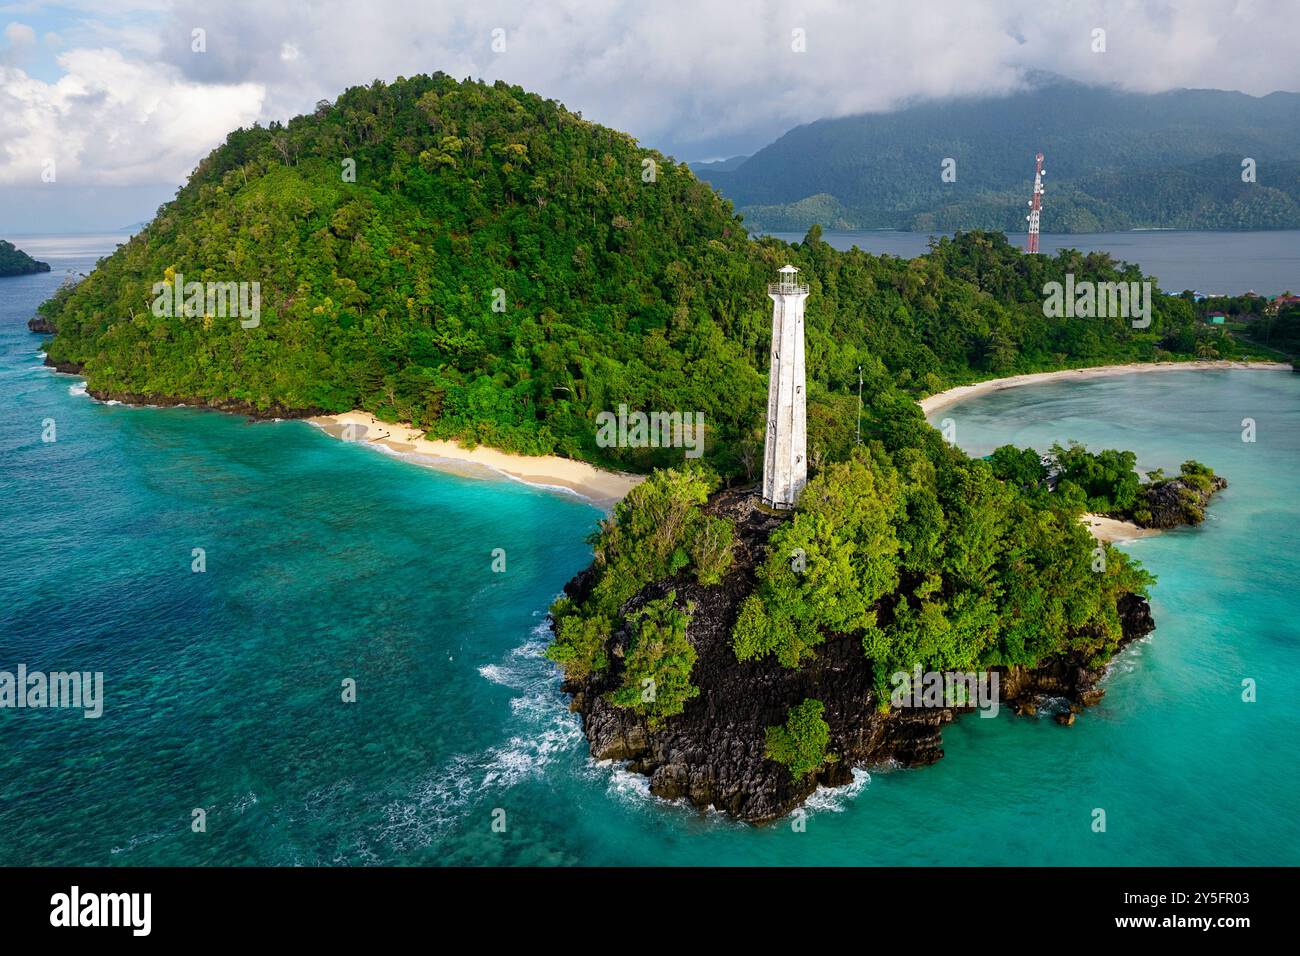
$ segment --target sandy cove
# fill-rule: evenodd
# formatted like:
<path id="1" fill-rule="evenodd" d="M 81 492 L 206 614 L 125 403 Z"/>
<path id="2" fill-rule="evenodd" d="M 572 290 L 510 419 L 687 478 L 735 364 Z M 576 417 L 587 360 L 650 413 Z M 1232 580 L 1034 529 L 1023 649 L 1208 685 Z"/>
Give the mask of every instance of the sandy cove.
<path id="1" fill-rule="evenodd" d="M 416 456 L 415 461 L 440 470 L 480 477 L 493 473 L 545 488 L 565 489 L 588 499 L 601 508 L 609 509 L 642 480 L 644 476 L 608 471 L 583 462 L 552 455 L 532 456 L 514 454 L 483 446 L 468 449 L 453 441 L 427 439 L 422 430 L 408 424 L 383 422 L 367 412 L 355 411 L 335 415 L 310 418 L 310 422 L 337 438 L 348 438 L 344 431 L 350 426 L 356 426 L 350 440 L 376 445 L 398 454 Z"/>
<path id="2" fill-rule="evenodd" d="M 1019 386 L 1065 380 L 1074 381 L 1127 374 L 1169 371 L 1240 369 L 1267 371 L 1293 371 L 1291 364 L 1275 362 L 1198 361 L 1183 362 L 1137 363 L 1018 375 L 952 388 L 923 399 L 918 403 L 927 416 L 940 409 L 972 397 Z M 1107 543 L 1116 543 L 1160 534 L 1159 529 L 1144 528 L 1134 523 L 1100 515 L 1085 513 L 1080 518 L 1097 541 Z"/>
<path id="3" fill-rule="evenodd" d="M 1242 369 L 1250 370 L 1292 371 L 1290 364 L 1277 362 L 1200 361 L 1137 363 L 1026 374 L 990 380 L 949 389 L 923 399 L 918 403 L 927 416 L 940 409 L 972 397 L 1013 387 L 1057 381 L 1076 381 L 1127 374 L 1172 371 Z"/>

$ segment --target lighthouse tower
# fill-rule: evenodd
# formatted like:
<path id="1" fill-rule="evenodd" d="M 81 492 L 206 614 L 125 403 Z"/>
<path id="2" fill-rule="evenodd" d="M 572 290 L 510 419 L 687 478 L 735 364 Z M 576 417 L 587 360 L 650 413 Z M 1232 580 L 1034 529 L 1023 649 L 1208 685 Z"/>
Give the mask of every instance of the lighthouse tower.
<path id="1" fill-rule="evenodd" d="M 788 509 L 794 506 L 807 481 L 806 438 L 806 401 L 804 327 L 804 309 L 809 287 L 798 282 L 798 269 L 790 265 L 781 268 L 779 281 L 769 285 L 768 292 L 774 303 L 771 357 L 762 495 L 763 503 L 775 508 Z"/>

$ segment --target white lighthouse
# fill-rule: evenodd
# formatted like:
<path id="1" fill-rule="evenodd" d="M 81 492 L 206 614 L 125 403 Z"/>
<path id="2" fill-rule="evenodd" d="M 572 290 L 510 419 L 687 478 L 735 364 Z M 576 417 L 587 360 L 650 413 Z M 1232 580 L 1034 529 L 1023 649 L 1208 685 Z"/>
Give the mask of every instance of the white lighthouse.
<path id="1" fill-rule="evenodd" d="M 789 264 L 780 269 L 780 281 L 769 285 L 768 292 L 774 303 L 771 360 L 765 445 L 762 498 L 764 503 L 775 508 L 788 509 L 794 506 L 807 481 L 806 438 L 806 401 L 804 327 L 804 308 L 810 287 L 798 282 L 798 269 Z"/>

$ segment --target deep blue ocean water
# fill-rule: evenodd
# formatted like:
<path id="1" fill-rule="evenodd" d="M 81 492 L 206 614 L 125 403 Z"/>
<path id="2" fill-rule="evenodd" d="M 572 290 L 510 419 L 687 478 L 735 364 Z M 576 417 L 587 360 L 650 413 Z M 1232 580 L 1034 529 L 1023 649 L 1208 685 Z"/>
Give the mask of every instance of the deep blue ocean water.
<path id="1" fill-rule="evenodd" d="M 1135 230 L 1123 232 L 1090 234 L 1042 234 L 1040 244 L 1043 254 L 1053 254 L 1064 248 L 1109 252 L 1115 259 L 1139 264 L 1146 275 L 1155 277 L 1159 288 L 1176 294 L 1188 289 L 1212 294 L 1239 295 L 1251 290 L 1270 296 L 1289 291 L 1300 292 L 1300 231 L 1256 231 L 1220 232 L 1159 230 Z M 928 251 L 929 234 L 888 230 L 826 231 L 822 237 L 836 249 L 846 250 L 856 246 L 867 252 L 913 258 Z M 805 233 L 773 233 L 789 243 L 801 241 Z M 1013 245 L 1023 249 L 1025 234 L 1008 236 Z"/>
<path id="2" fill-rule="evenodd" d="M 1117 662 L 1104 702 L 1066 730 L 1047 720 L 966 717 L 945 731 L 946 758 L 931 768 L 861 774 L 855 787 L 816 795 L 805 833 L 781 823 L 756 829 L 649 798 L 643 779 L 592 761 L 543 650 L 543 611 L 567 579 L 590 559 L 584 539 L 601 514 L 573 496 L 437 472 L 331 439 L 304 422 L 258 423 L 217 413 L 101 405 L 82 394 L 78 379 L 41 368 L 40 341 L 23 324 L 70 266 L 84 272 L 110 245 L 82 239 L 22 243 L 56 268 L 52 274 L 0 280 L 0 670 L 102 670 L 106 685 L 102 719 L 57 710 L 0 710 L 0 864 L 1188 864 L 1300 862 L 1300 780 L 1294 732 L 1300 717 L 1299 512 L 1294 493 L 1300 454 L 1300 376 L 1267 372 L 1169 373 L 1009 390 L 945 409 L 963 446 L 978 454 L 1006 441 L 1045 447 L 1053 438 L 1137 449 L 1145 467 L 1174 467 L 1187 456 L 1208 462 L 1231 480 L 1204 526 L 1127 545 L 1160 579 L 1152 600 L 1159 630 Z M 1256 418 L 1258 441 L 1240 442 L 1241 418 Z M 1241 702 L 1241 680 L 1257 681 L 1258 702 Z M 193 809 L 207 810 L 207 833 L 191 832 Z M 491 572 L 492 549 L 506 549 L 507 572 Z M 357 703 L 341 702 L 343 679 L 357 681 Z M 1107 832 L 1092 832 L 1093 809 L 1107 810 Z M 206 573 L 192 572 L 193 548 L 206 549 Z M 54 419 L 57 441 L 41 442 L 44 421 Z"/>

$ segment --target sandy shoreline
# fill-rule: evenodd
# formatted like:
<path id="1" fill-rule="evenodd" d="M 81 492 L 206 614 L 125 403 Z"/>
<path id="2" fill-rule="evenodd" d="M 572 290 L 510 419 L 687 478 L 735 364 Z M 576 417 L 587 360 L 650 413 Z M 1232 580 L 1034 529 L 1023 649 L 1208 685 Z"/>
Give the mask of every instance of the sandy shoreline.
<path id="1" fill-rule="evenodd" d="M 1201 361 L 1184 362 L 1136 363 L 1019 375 L 956 387 L 928 397 L 918 402 L 924 414 L 929 415 L 940 409 L 972 397 L 1019 386 L 1065 380 L 1082 380 L 1129 374 L 1169 371 L 1242 369 L 1268 371 L 1292 371 L 1290 364 L 1274 362 Z M 1114 543 L 1152 536 L 1160 533 L 1158 529 L 1144 528 L 1134 523 L 1086 512 L 1079 518 L 1098 542 Z"/>
<path id="2" fill-rule="evenodd" d="M 382 422 L 368 413 L 356 411 L 332 416 L 321 416 L 307 420 L 333 437 L 376 445 L 396 454 L 418 456 L 412 461 L 437 469 L 473 477 L 499 477 L 504 475 L 535 486 L 571 491 L 608 510 L 642 480 L 643 476 L 606 471 L 585 463 L 553 456 L 527 456 L 508 453 L 484 446 L 466 449 L 454 442 L 424 438 L 422 431 L 409 425 Z M 1086 514 L 1081 517 L 1097 541 L 1114 543 L 1149 536 L 1160 532 L 1106 516 Z M 349 425 L 356 429 L 345 434 Z"/>
<path id="3" fill-rule="evenodd" d="M 588 499 L 601 508 L 609 509 L 643 480 L 643 476 L 607 471 L 583 462 L 554 456 L 528 456 L 509 453 L 484 446 L 467 449 L 452 441 L 426 439 L 421 430 L 410 425 L 382 422 L 369 413 L 354 411 L 307 419 L 333 437 L 376 445 L 396 454 L 418 456 L 414 461 L 441 470 L 477 477 L 504 476 L 543 488 L 564 489 Z"/>
<path id="4" fill-rule="evenodd" d="M 539 487 L 568 490 L 608 510 L 643 480 L 644 476 L 609 471 L 575 460 L 552 455 L 531 456 L 508 453 L 482 445 L 469 450 L 452 441 L 427 439 L 421 430 L 408 424 L 383 422 L 367 412 L 355 411 L 307 419 L 332 436 L 376 445 L 396 454 L 414 456 L 415 462 L 446 471 L 478 477 L 505 476 Z M 1184 362 L 1139 363 L 1018 375 L 956 387 L 918 401 L 925 415 L 972 397 L 1017 386 L 1064 380 L 1080 380 L 1126 374 L 1165 371 L 1242 369 L 1291 371 L 1290 364 L 1267 362 L 1194 361 Z M 1096 515 L 1085 515 L 1081 517 L 1097 540 L 1107 542 L 1126 541 L 1159 533 L 1131 523 Z"/>
<path id="5" fill-rule="evenodd" d="M 1144 528 L 1130 522 L 1095 514 L 1086 513 L 1080 516 L 1080 520 L 1085 523 L 1096 541 L 1104 543 L 1117 543 L 1160 534 L 1160 529 Z"/>
<path id="6" fill-rule="evenodd" d="M 927 416 L 940 409 L 972 397 L 1019 386 L 1066 380 L 1082 380 L 1136 373 L 1152 373 L 1166 371 L 1245 369 L 1249 370 L 1292 371 L 1290 364 L 1277 362 L 1199 361 L 1183 362 L 1137 363 L 1027 374 L 995 379 L 949 389 L 923 399 L 918 403 Z"/>

